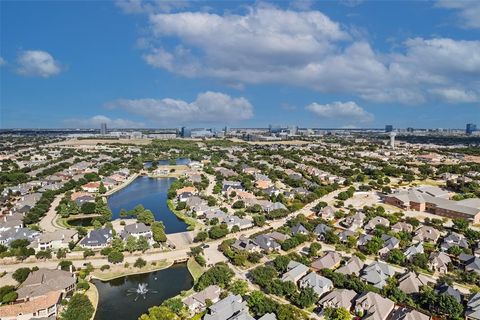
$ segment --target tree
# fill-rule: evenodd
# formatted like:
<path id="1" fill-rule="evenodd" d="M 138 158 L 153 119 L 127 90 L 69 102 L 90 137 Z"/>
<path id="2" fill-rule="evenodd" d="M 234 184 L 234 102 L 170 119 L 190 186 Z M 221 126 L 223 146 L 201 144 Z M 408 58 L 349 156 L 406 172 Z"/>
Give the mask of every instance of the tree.
<path id="1" fill-rule="evenodd" d="M 462 218 L 457 218 L 452 220 L 453 224 L 453 226 L 456 230 L 460 231 L 464 231 L 468 228 L 469 224 L 469 223 L 466 219 Z"/>
<path id="2" fill-rule="evenodd" d="M 404 264 L 406 258 L 403 252 L 399 249 L 394 248 L 388 252 L 387 258 L 387 262 L 399 265 L 403 265 L 403 262 Z"/>
<path id="3" fill-rule="evenodd" d="M 41 259 L 45 260 L 46 259 L 50 259 L 52 258 L 52 254 L 50 250 L 41 250 L 36 253 L 35 256 L 37 259 Z"/>
<path id="4" fill-rule="evenodd" d="M 171 298 L 164 301 L 161 306 L 166 307 L 176 314 L 178 315 L 179 314 L 184 310 L 185 306 L 180 298 Z"/>
<path id="5" fill-rule="evenodd" d="M 88 320 L 92 317 L 94 312 L 94 308 L 88 297 L 84 294 L 76 293 L 72 297 L 68 303 L 66 310 L 61 314 L 61 320 Z"/>
<path id="6" fill-rule="evenodd" d="M 218 285 L 224 288 L 228 286 L 234 274 L 233 270 L 230 269 L 225 263 L 219 263 L 214 266 L 201 275 L 198 281 L 195 286 L 195 290 L 200 291 L 211 285 Z"/>
<path id="7" fill-rule="evenodd" d="M 73 266 L 73 265 L 72 261 L 68 260 L 61 260 L 58 265 L 59 266 L 61 270 L 69 271 L 71 269 L 69 268 Z"/>
<path id="8" fill-rule="evenodd" d="M 155 222 L 155 218 L 153 214 L 150 210 L 146 209 L 139 213 L 138 212 L 137 218 L 138 222 L 142 222 L 147 225 L 150 225 L 154 223 Z"/>
<path id="9" fill-rule="evenodd" d="M 116 250 L 112 250 L 108 255 L 107 257 L 108 261 L 109 262 L 114 264 L 123 262 L 124 258 L 124 257 L 123 253 Z"/>
<path id="10" fill-rule="evenodd" d="M 1 302 L 4 304 L 8 304 L 16 301 L 18 296 L 17 292 L 13 291 L 7 293 L 2 297 Z"/>
<path id="11" fill-rule="evenodd" d="M 208 233 L 204 231 L 200 231 L 196 236 L 194 239 L 195 242 L 200 242 L 205 241 L 208 237 Z"/>
<path id="12" fill-rule="evenodd" d="M 306 287 L 300 291 L 300 294 L 295 298 L 295 302 L 298 306 L 302 308 L 306 308 L 312 305 L 317 302 L 319 298 L 317 293 L 310 287 Z"/>
<path id="13" fill-rule="evenodd" d="M 236 280 L 231 284 L 229 288 L 232 293 L 236 295 L 245 295 L 248 291 L 248 284 L 246 281 L 242 280 Z"/>
<path id="14" fill-rule="evenodd" d="M 324 310 L 323 314 L 326 320 L 350 320 L 351 316 L 349 311 L 343 307 L 337 308 L 330 307 L 326 307 Z"/>
<path id="15" fill-rule="evenodd" d="M 227 235 L 228 233 L 228 229 L 226 224 L 220 224 L 222 225 L 217 225 L 212 227 L 209 231 L 209 237 L 212 239 L 218 239 L 223 237 Z"/>
<path id="16" fill-rule="evenodd" d="M 143 252 L 144 252 L 149 249 L 150 246 L 146 237 L 142 236 L 140 236 L 137 241 L 137 249 Z"/>
<path id="17" fill-rule="evenodd" d="M 463 252 L 462 248 L 456 245 L 453 246 L 449 248 L 448 248 L 447 252 L 452 255 L 457 256 L 458 256 Z"/>
<path id="18" fill-rule="evenodd" d="M 383 242 L 381 238 L 376 236 L 373 237 L 373 238 L 366 243 L 364 247 L 366 252 L 369 254 L 377 254 L 379 250 L 383 247 Z"/>
<path id="19" fill-rule="evenodd" d="M 176 315 L 173 311 L 168 308 L 164 306 L 155 306 L 153 307 L 148 309 L 148 314 L 144 314 L 139 317 L 139 320 L 180 320 L 180 317 Z"/>
<path id="20" fill-rule="evenodd" d="M 240 209 L 245 207 L 245 202 L 241 200 L 239 200 L 237 201 L 232 204 L 232 208 L 235 209 Z"/>
<path id="21" fill-rule="evenodd" d="M 320 243 L 316 242 L 313 242 L 310 246 L 309 251 L 309 255 L 310 257 L 314 257 L 317 256 L 319 249 L 320 251 L 322 247 Z"/>
<path id="22" fill-rule="evenodd" d="M 96 206 L 95 203 L 91 202 L 84 202 L 81 206 L 81 212 L 87 214 L 91 214 L 95 213 Z"/>
<path id="23" fill-rule="evenodd" d="M 138 268 L 142 268 L 146 266 L 147 263 L 144 259 L 140 258 L 139 258 L 135 261 L 134 266 L 134 267 Z"/>
<path id="24" fill-rule="evenodd" d="M 428 269 L 428 258 L 426 254 L 424 253 L 418 253 L 414 255 L 413 256 L 411 260 L 413 265 L 420 268 L 424 269 Z"/>
<path id="25" fill-rule="evenodd" d="M 136 238 L 130 235 L 131 236 L 128 236 L 126 241 L 125 248 L 128 252 L 132 253 L 133 252 L 137 249 L 137 242 Z"/>
<path id="26" fill-rule="evenodd" d="M 9 285 L 1 287 L 0 288 L 0 302 L 6 303 L 10 303 L 15 301 L 17 297 L 11 294 L 9 296 L 5 297 L 8 294 L 12 292 L 16 293 L 15 292 L 15 286 Z"/>
<path id="27" fill-rule="evenodd" d="M 20 284 L 24 282 L 27 278 L 31 272 L 31 269 L 27 267 L 17 269 L 12 275 L 12 278 L 18 282 Z"/>
<path id="28" fill-rule="evenodd" d="M 283 273 L 286 272 L 287 268 L 288 265 L 291 260 L 288 256 L 284 255 L 280 255 L 275 258 L 273 262 L 274 264 L 275 269 L 279 272 Z"/>
<path id="29" fill-rule="evenodd" d="M 267 313 L 277 312 L 278 305 L 275 301 L 269 298 L 263 293 L 260 291 L 253 291 L 247 298 L 247 303 L 250 311 L 254 313 L 257 316 L 262 316 Z"/>
<path id="30" fill-rule="evenodd" d="M 105 194 L 107 191 L 107 189 L 103 183 L 104 182 L 100 182 L 100 184 L 98 190 L 100 194 Z"/>
<path id="31" fill-rule="evenodd" d="M 83 253 L 84 258 L 86 258 L 90 256 L 94 256 L 95 254 L 95 252 L 94 251 L 90 249 L 86 249 Z"/>
<path id="32" fill-rule="evenodd" d="M 304 320 L 308 319 L 308 318 L 304 312 L 296 307 L 292 305 L 288 304 L 283 304 L 278 307 L 277 314 L 277 319 L 280 320 L 289 320 L 293 319 L 298 320 Z"/>
<path id="33" fill-rule="evenodd" d="M 152 223 L 151 228 L 153 236 L 154 241 L 155 241 L 158 243 L 163 243 L 167 241 L 167 238 L 165 232 L 165 227 L 163 223 L 158 221 L 156 221 Z"/>

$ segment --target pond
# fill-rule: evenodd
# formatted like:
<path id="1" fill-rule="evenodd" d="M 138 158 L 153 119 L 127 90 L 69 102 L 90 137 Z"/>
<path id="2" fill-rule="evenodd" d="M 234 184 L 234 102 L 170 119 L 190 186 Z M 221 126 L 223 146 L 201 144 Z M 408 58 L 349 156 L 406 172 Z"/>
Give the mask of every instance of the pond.
<path id="1" fill-rule="evenodd" d="M 179 158 L 175 160 L 175 164 L 178 165 L 188 165 L 191 161 L 190 159 L 186 158 Z M 170 165 L 170 160 L 159 160 L 157 161 L 159 166 L 166 165 Z M 152 161 L 148 161 L 144 163 L 144 168 L 148 168 L 152 166 Z"/>
<path id="2" fill-rule="evenodd" d="M 93 222 L 94 218 L 92 217 L 85 217 L 83 218 L 77 218 L 69 219 L 65 222 L 70 226 L 77 227 L 89 227 L 93 225 Z"/>
<path id="3" fill-rule="evenodd" d="M 166 233 L 174 233 L 186 231 L 188 226 L 182 220 L 178 219 L 172 211 L 168 207 L 167 203 L 168 195 L 168 191 L 175 178 L 152 178 L 144 176 L 140 176 L 124 188 L 116 192 L 112 195 L 108 197 L 108 204 L 112 212 L 113 219 L 120 218 L 120 209 L 131 210 L 140 203 L 147 209 L 151 210 L 157 221 L 163 221 Z"/>
<path id="4" fill-rule="evenodd" d="M 193 280 L 187 268 L 186 264 L 176 264 L 169 268 L 162 270 L 143 274 L 131 275 L 104 282 L 99 280 L 92 281 L 97 288 L 99 293 L 99 301 L 97 310 L 94 320 L 108 320 L 112 319 L 121 320 L 131 320 L 136 319 L 142 314 L 147 312 L 150 307 L 159 305 L 167 299 L 177 295 L 182 291 L 190 289 L 193 285 Z M 147 288 L 146 294 L 137 294 L 136 290 L 140 288 Z"/>

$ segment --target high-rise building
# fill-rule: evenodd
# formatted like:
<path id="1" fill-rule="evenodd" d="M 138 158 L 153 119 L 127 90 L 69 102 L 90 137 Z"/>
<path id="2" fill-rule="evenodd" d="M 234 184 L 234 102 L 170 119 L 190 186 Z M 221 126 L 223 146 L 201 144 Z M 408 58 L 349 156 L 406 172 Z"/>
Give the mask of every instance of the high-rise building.
<path id="1" fill-rule="evenodd" d="M 469 135 L 470 135 L 477 130 L 476 124 L 468 123 L 470 124 L 466 124 L 466 134 Z"/>
<path id="2" fill-rule="evenodd" d="M 385 128 L 385 132 L 389 133 L 387 132 L 392 132 L 393 130 L 393 125 L 386 125 Z"/>
<path id="3" fill-rule="evenodd" d="M 392 131 L 391 133 L 390 131 L 390 146 L 393 150 L 395 147 L 395 139 L 396 133 Z"/>
<path id="4" fill-rule="evenodd" d="M 107 133 L 107 124 L 105 123 L 101 123 L 100 134 L 102 135 L 106 135 Z"/>
<path id="5" fill-rule="evenodd" d="M 289 134 L 292 135 L 297 135 L 298 133 L 298 126 L 290 125 L 292 126 L 288 126 L 287 129 Z"/>
<path id="6" fill-rule="evenodd" d="M 182 139 L 183 138 L 190 138 L 191 136 L 191 129 L 190 129 L 186 127 L 182 127 L 181 132 Z"/>
<path id="7" fill-rule="evenodd" d="M 408 127 L 407 130 L 407 132 L 412 133 L 414 132 L 414 128 L 410 127 Z"/>

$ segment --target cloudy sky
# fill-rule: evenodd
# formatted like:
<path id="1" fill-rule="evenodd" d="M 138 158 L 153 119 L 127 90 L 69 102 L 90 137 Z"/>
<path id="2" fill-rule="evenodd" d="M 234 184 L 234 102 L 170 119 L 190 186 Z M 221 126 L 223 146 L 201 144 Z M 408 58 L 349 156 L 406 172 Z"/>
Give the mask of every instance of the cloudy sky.
<path id="1" fill-rule="evenodd" d="M 463 128 L 467 122 L 480 123 L 480 1 L 373 1 L 351 0 L 329 1 L 162 1 L 119 0 L 115 1 L 0 1 L 0 128 L 51 127 L 99 127 L 104 121 L 110 127 L 176 127 L 180 126 L 243 127 L 296 124 L 305 127 L 382 127 L 388 123 L 396 127 Z"/>

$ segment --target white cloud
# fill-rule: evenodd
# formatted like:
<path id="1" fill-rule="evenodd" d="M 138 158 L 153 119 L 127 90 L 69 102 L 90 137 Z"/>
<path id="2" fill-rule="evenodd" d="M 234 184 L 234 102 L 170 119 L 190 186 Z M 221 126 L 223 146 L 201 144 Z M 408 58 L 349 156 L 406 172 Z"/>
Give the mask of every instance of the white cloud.
<path id="1" fill-rule="evenodd" d="M 76 118 L 68 119 L 64 120 L 64 124 L 69 127 L 74 128 L 99 128 L 102 123 L 106 123 L 108 128 L 138 128 L 145 127 L 144 123 L 124 119 L 116 118 L 118 119 L 113 119 L 103 115 L 97 115 L 90 118 L 82 119 L 84 118 Z"/>
<path id="2" fill-rule="evenodd" d="M 441 8 L 452 9 L 458 11 L 458 16 L 460 25 L 468 29 L 473 29 L 480 28 L 480 2 L 476 0 L 466 1 L 468 0 L 439 0 L 436 5 Z"/>
<path id="3" fill-rule="evenodd" d="M 253 108 L 249 101 L 243 97 L 237 98 L 233 98 L 225 94 L 216 92 L 206 92 L 198 95 L 195 101 L 189 102 L 167 98 L 165 99 L 134 99 L 136 100 L 121 99 L 110 102 L 106 104 L 106 108 L 118 109 L 122 109 L 134 114 L 140 115 L 157 124 L 172 124 L 176 125 L 190 123 L 197 124 L 204 123 L 230 123 L 249 119 L 253 117 Z"/>
<path id="4" fill-rule="evenodd" d="M 17 60 L 18 64 L 17 73 L 28 76 L 37 76 L 47 78 L 54 75 L 61 73 L 61 67 L 59 63 L 54 59 L 52 55 L 45 51 L 37 50 L 27 50 L 20 53 Z"/>
<path id="5" fill-rule="evenodd" d="M 151 38 L 143 57 L 148 64 L 187 77 L 205 77 L 218 79 L 229 85 L 240 87 L 245 84 L 276 83 L 312 88 L 320 92 L 342 94 L 352 94 L 365 100 L 381 103 L 419 104 L 431 99 L 430 91 L 438 88 L 453 87 L 480 95 L 480 41 L 463 41 L 444 38 L 425 39 L 421 38 L 408 39 L 393 53 L 376 52 L 370 44 L 317 10 L 299 11 L 277 8 L 271 5 L 259 4 L 248 8 L 244 15 L 228 13 L 218 14 L 202 12 L 155 13 L 149 15 Z M 173 46 L 165 45 L 165 38 L 174 39 Z"/>
<path id="6" fill-rule="evenodd" d="M 444 88 L 440 89 L 432 89 L 430 92 L 433 94 L 450 103 L 473 103 L 479 101 L 479 96 L 474 92 L 456 88 Z"/>
<path id="7" fill-rule="evenodd" d="M 0 66 L 2 66 L 6 64 L 7 63 L 6 60 L 1 57 L 0 58 Z"/>
<path id="8" fill-rule="evenodd" d="M 373 114 L 369 113 L 352 101 L 346 102 L 341 102 L 337 101 L 332 103 L 327 104 L 323 104 L 313 103 L 305 107 L 308 110 L 312 112 L 316 115 L 321 118 L 339 120 L 343 122 L 349 122 L 353 121 L 359 123 L 371 123 L 374 119 Z"/>
<path id="9" fill-rule="evenodd" d="M 150 13 L 161 12 L 169 12 L 175 9 L 184 8 L 189 5 L 187 0 L 182 0 L 178 1 L 172 0 L 116 0 L 115 2 L 118 7 L 122 9 L 123 12 L 130 14 Z"/>

